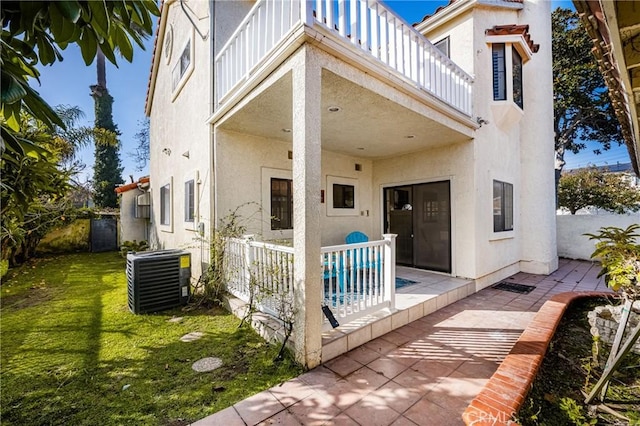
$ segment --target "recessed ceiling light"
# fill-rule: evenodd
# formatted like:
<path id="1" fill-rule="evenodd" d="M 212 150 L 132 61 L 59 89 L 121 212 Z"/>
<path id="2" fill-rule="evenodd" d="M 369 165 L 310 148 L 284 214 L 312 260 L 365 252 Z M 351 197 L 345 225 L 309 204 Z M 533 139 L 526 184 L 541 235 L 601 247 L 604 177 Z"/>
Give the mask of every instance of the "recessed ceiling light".
<path id="1" fill-rule="evenodd" d="M 341 111 L 342 108 L 338 106 L 331 106 L 327 108 L 329 112 L 337 112 Z"/>
<path id="2" fill-rule="evenodd" d="M 291 133 L 292 130 L 289 128 L 282 128 L 282 131 L 286 133 Z"/>
<path id="3" fill-rule="evenodd" d="M 411 139 L 415 138 L 415 135 L 406 135 L 405 138 L 407 139 Z"/>

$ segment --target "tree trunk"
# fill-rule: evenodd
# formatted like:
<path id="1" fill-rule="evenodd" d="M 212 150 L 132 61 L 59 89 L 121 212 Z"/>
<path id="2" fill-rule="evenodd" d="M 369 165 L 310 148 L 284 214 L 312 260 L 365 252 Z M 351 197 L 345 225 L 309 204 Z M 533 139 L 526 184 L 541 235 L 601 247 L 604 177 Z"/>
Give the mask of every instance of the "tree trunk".
<path id="1" fill-rule="evenodd" d="M 106 88 L 106 76 L 105 57 L 103 53 L 98 46 L 96 59 L 97 73 L 97 85 L 102 88 Z"/>

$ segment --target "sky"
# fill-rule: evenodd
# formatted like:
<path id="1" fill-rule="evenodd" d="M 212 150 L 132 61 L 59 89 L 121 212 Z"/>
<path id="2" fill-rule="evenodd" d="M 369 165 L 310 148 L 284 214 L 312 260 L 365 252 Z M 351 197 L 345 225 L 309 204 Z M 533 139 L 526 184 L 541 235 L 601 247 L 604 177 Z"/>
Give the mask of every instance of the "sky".
<path id="1" fill-rule="evenodd" d="M 124 168 L 123 175 L 124 182 L 129 182 L 129 176 L 133 175 L 135 179 L 148 174 L 148 167 L 141 171 L 136 171 L 136 164 L 131 155 L 135 150 L 137 143 L 134 137 L 140 127 L 140 121 L 145 118 L 144 107 L 152 56 L 153 38 L 145 42 L 146 50 L 136 49 L 132 64 L 120 58 L 118 68 L 107 62 L 107 87 L 114 99 L 113 118 L 121 133 L 120 140 L 122 145 L 120 156 Z M 87 67 L 81 57 L 79 49 L 75 46 L 70 46 L 62 52 L 65 61 L 56 63 L 52 66 L 41 67 L 41 87 L 36 82 L 32 85 L 50 105 L 67 105 L 80 107 L 85 113 L 84 125 L 92 125 L 94 118 L 94 102 L 90 95 L 89 86 L 96 83 L 96 73 L 95 62 Z M 600 165 L 630 162 L 625 146 L 621 144 L 597 156 L 593 152 L 594 146 L 589 147 L 578 154 L 565 153 L 566 169 L 581 167 L 591 164 Z M 433 13 L 436 8 L 447 4 L 449 0 L 387 0 L 386 3 L 408 22 L 412 23 L 421 21 L 424 15 Z M 79 152 L 79 158 L 88 166 L 80 180 L 90 179 L 93 173 L 93 147 L 87 147 Z M 552 8 L 561 7 L 574 9 L 571 1 L 552 1 Z"/>

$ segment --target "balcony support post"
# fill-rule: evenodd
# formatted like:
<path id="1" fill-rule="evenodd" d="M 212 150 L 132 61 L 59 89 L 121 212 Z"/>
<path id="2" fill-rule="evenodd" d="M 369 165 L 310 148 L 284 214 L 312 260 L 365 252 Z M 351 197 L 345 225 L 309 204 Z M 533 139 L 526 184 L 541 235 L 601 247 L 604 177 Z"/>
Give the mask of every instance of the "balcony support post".
<path id="1" fill-rule="evenodd" d="M 295 355 L 297 360 L 306 367 L 312 368 L 320 364 L 322 352 L 322 304 L 321 271 L 319 265 L 321 254 L 320 204 L 321 180 L 321 67 L 311 49 L 303 47 L 298 57 L 292 73 L 293 111 L 292 133 L 293 139 L 293 210 L 294 274 L 295 314 L 293 339 L 295 343 Z"/>

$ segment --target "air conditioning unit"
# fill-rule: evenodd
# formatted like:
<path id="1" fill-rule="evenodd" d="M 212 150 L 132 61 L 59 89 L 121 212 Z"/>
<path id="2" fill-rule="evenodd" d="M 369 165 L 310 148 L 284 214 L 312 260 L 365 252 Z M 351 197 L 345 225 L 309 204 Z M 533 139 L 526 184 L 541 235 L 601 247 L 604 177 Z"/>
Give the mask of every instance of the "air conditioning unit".
<path id="1" fill-rule="evenodd" d="M 136 199 L 134 215 L 135 218 L 150 218 L 150 207 L 151 201 L 149 192 L 137 196 Z"/>
<path id="2" fill-rule="evenodd" d="M 128 289 L 128 304 L 131 311 L 136 314 L 160 311 L 184 305 L 188 301 L 190 293 L 191 261 L 190 253 L 179 250 L 161 250 L 163 251 L 135 252 L 127 253 L 127 265 L 126 270 Z"/>

